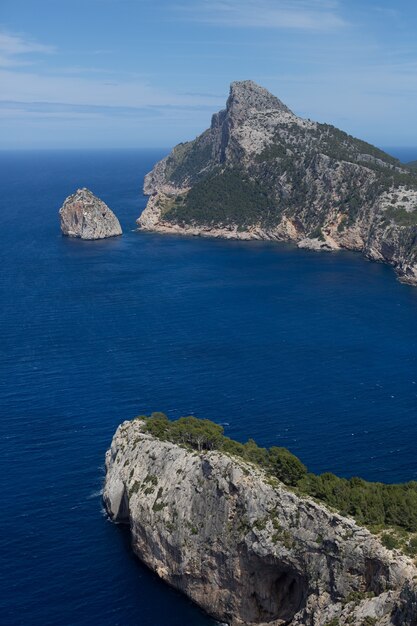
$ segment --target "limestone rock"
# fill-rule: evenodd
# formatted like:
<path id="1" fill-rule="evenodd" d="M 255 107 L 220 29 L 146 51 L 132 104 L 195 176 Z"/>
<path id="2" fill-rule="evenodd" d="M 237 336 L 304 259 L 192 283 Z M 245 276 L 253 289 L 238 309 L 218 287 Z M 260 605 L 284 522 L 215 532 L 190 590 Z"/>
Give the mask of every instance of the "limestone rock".
<path id="1" fill-rule="evenodd" d="M 122 235 L 122 230 L 120 224 L 117 218 L 107 205 L 86 188 L 82 188 L 77 190 L 74 194 L 68 197 L 59 211 L 62 233 L 67 236 L 90 240 L 102 239 L 115 236 Z"/>
<path id="2" fill-rule="evenodd" d="M 416 569 L 410 559 L 385 548 L 374 535 L 354 522 L 307 498 L 300 497 L 280 483 L 274 482 L 258 468 L 240 459 L 216 451 L 197 453 L 173 443 L 160 441 L 143 431 L 143 421 L 137 419 L 120 425 L 106 455 L 106 477 L 103 497 L 109 515 L 114 521 L 130 524 L 133 550 L 160 578 L 183 592 L 215 618 L 233 626 L 268 624 L 272 626 L 314 626 L 336 625 L 414 626 L 417 622 Z"/>
<path id="3" fill-rule="evenodd" d="M 252 81 L 232 82 L 225 109 L 213 115 L 210 127 L 193 141 L 179 144 L 146 175 L 144 183 L 144 193 L 150 196 L 146 208 L 137 221 L 142 230 L 242 239 L 262 239 L 294 241 L 315 250 L 336 250 L 342 248 L 360 251 L 370 259 L 390 263 L 404 282 L 417 285 L 417 170 L 404 165 L 386 153 L 331 126 L 298 117 L 276 97 Z"/>

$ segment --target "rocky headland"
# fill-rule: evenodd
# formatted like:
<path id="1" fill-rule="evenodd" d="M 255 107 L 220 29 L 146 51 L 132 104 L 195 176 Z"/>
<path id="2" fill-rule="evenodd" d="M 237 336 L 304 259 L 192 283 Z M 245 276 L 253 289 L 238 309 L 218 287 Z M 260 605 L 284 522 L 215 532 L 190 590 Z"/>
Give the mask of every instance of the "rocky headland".
<path id="1" fill-rule="evenodd" d="M 118 219 L 107 205 L 86 188 L 81 188 L 67 198 L 59 211 L 61 228 L 62 233 L 67 236 L 79 238 L 87 240 L 94 240 L 117 236 L 122 234 L 122 230 Z"/>
<path id="2" fill-rule="evenodd" d="M 223 437 L 211 428 L 207 439 L 193 418 L 185 424 L 178 423 L 176 441 L 169 440 L 166 418 L 156 416 L 149 429 L 149 419 L 140 418 L 125 422 L 118 428 L 106 457 L 104 501 L 111 520 L 130 525 L 133 550 L 160 578 L 184 593 L 216 619 L 235 626 L 268 624 L 274 626 L 409 626 L 417 624 L 416 568 L 411 558 L 384 546 L 379 537 L 349 518 L 290 487 L 254 462 L 241 456 L 242 445 Z M 271 447 L 269 459 L 274 459 L 275 467 L 293 482 L 306 468 L 286 450 Z M 249 441 L 250 456 L 254 459 L 264 452 Z"/>
<path id="3" fill-rule="evenodd" d="M 343 248 L 360 251 L 369 258 L 391 264 L 402 281 L 417 285 L 417 172 L 367 142 L 356 139 L 334 127 L 298 117 L 280 100 L 252 81 L 232 82 L 226 108 L 213 116 L 210 128 L 193 141 L 180 144 L 145 177 L 144 193 L 150 196 L 146 208 L 137 221 L 141 229 L 167 233 L 184 233 L 194 235 L 240 239 L 257 239 L 294 241 L 301 247 L 317 250 L 335 250 Z"/>

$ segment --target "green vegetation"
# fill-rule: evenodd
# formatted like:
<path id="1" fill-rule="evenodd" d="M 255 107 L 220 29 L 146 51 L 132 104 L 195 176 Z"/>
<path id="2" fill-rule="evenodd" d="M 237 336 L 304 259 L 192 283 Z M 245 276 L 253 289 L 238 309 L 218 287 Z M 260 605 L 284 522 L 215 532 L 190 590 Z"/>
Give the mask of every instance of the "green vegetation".
<path id="1" fill-rule="evenodd" d="M 286 144 L 281 141 L 276 141 L 278 142 L 273 142 L 265 148 L 256 158 L 257 162 L 271 161 L 277 158 L 283 158 L 287 157 L 287 149 Z"/>
<path id="2" fill-rule="evenodd" d="M 374 592 L 370 591 L 367 592 L 363 591 L 351 591 L 345 599 L 343 603 L 345 605 L 351 603 L 353 603 L 357 605 L 361 603 L 364 599 L 369 599 L 374 597 L 375 596 Z"/>
<path id="3" fill-rule="evenodd" d="M 130 496 L 137 493 L 139 491 L 140 487 L 140 483 L 137 481 L 135 481 L 132 486 L 130 490 Z"/>
<path id="4" fill-rule="evenodd" d="M 297 485 L 301 491 L 314 497 L 337 509 L 343 515 L 353 516 L 359 523 L 366 525 L 396 526 L 404 528 L 410 531 L 417 531 L 417 482 L 393 485 L 369 482 L 359 478 L 343 479 L 328 472 L 321 475 L 308 474 L 299 481 Z"/>
<path id="5" fill-rule="evenodd" d="M 240 157 L 237 151 L 221 157 L 210 128 L 193 141 L 177 145 L 165 161 L 165 179 L 177 187 L 185 187 L 191 190 L 163 199 L 162 214 L 164 220 L 181 225 L 210 226 L 225 227 L 236 224 L 242 231 L 256 224 L 271 228 L 281 221 L 282 212 L 296 217 L 301 208 L 315 205 L 314 214 L 303 218 L 306 231 L 316 230 L 318 234 L 329 211 L 336 204 L 345 218 L 339 225 L 339 232 L 356 222 L 361 210 L 371 206 L 385 192 L 401 186 L 417 190 L 417 162 L 407 165 L 383 151 L 328 124 L 317 124 L 309 128 L 292 122 L 286 125 L 278 125 L 270 143 L 243 168 L 240 163 Z M 406 227 L 414 226 L 417 221 L 410 213 L 396 211 L 389 217 L 399 225 Z M 335 178 L 330 175 L 332 170 L 336 172 Z M 347 165 L 361 165 L 361 169 Z"/>
<path id="6" fill-rule="evenodd" d="M 370 144 L 354 137 L 339 129 L 329 124 L 317 124 L 317 128 L 315 134 L 319 141 L 320 149 L 329 156 L 342 160 L 352 161 L 352 156 L 356 157 L 359 155 L 368 155 L 376 159 L 378 159 L 391 166 L 398 167 L 402 165 L 399 160 Z"/>
<path id="7" fill-rule="evenodd" d="M 178 145 L 166 160 L 166 178 L 175 185 L 191 187 L 190 191 L 169 199 L 162 208 L 164 220 L 182 225 L 228 226 L 236 225 L 243 230 L 258 223 L 267 228 L 275 226 L 280 220 L 283 212 L 296 215 L 300 208 L 319 201 L 321 208 L 307 226 L 320 234 L 320 228 L 329 209 L 336 202 L 346 218 L 340 226 L 340 231 L 355 222 L 362 207 L 372 205 L 381 194 L 400 186 L 417 189 L 417 172 L 375 147 L 351 136 L 330 125 L 319 124 L 314 128 L 305 128 L 293 123 L 285 130 L 279 128 L 270 144 L 255 158 L 247 170 L 238 165 L 238 160 L 232 159 L 222 166 L 214 159 L 210 130 L 204 133 L 194 141 Z M 322 167 L 320 154 L 330 157 L 324 165 L 329 171 L 343 168 L 340 184 L 325 175 L 319 175 L 320 185 L 311 182 L 310 177 L 315 175 L 317 167 Z M 415 226 L 414 218 L 404 212 L 396 212 L 390 217 L 402 226 Z M 361 165 L 361 170 L 344 167 L 346 163 Z"/>
<path id="8" fill-rule="evenodd" d="M 162 413 L 154 413 L 146 420 L 146 431 L 159 439 L 172 441 L 181 444 L 185 444 L 200 451 L 205 450 L 217 449 L 221 447 L 221 441 L 223 437 L 223 428 L 209 420 L 200 420 L 194 417 L 183 417 L 175 421 L 169 421 L 166 415 Z"/>
<path id="9" fill-rule="evenodd" d="M 264 213 L 268 213 L 272 206 L 267 194 L 258 183 L 251 179 L 244 170 L 228 168 L 222 171 L 218 168 L 204 179 L 193 186 L 189 193 L 183 196 L 178 196 L 172 208 L 164 215 L 164 219 L 178 223 L 185 223 L 227 225 L 231 224 L 250 225 L 256 223 Z"/>
<path id="10" fill-rule="evenodd" d="M 166 176 L 169 181 L 179 186 L 191 184 L 197 181 L 201 175 L 202 170 L 208 166 L 211 161 L 212 155 L 212 146 L 210 142 L 210 130 L 206 131 L 194 141 L 180 144 L 175 147 L 167 159 L 166 166 Z"/>
<path id="11" fill-rule="evenodd" d="M 281 129 L 277 131 L 271 143 L 257 156 L 257 161 L 271 161 L 280 158 L 285 158 L 289 151 L 301 154 L 307 155 L 310 160 L 315 154 L 322 153 L 338 161 L 345 161 L 355 163 L 360 163 L 371 169 L 380 168 L 386 172 L 399 167 L 407 169 L 399 160 L 370 144 L 354 137 L 339 129 L 329 124 L 317 124 L 315 128 L 304 128 L 295 123 L 289 126 L 288 134 L 283 134 Z M 383 163 L 375 163 L 376 158 Z M 367 156 L 373 158 L 367 160 Z"/>
<path id="12" fill-rule="evenodd" d="M 245 445 L 226 437 L 222 427 L 209 420 L 201 420 L 193 416 L 183 417 L 175 421 L 170 421 L 164 413 L 153 413 L 150 417 L 140 416 L 145 422 L 145 430 L 159 439 L 174 442 L 200 452 L 204 450 L 220 450 L 224 453 L 238 457 L 263 469 L 269 474 L 271 482 L 277 479 L 296 490 L 300 495 L 308 495 L 339 511 L 342 515 L 351 516 L 359 523 L 381 531 L 388 527 L 409 532 L 417 532 L 417 482 L 413 481 L 401 484 L 387 484 L 366 481 L 356 477 L 349 479 L 341 478 L 331 473 L 317 475 L 310 473 L 300 460 L 287 449 L 281 447 L 261 448 L 251 438 Z M 400 537 L 400 543 L 384 533 L 382 540 L 388 548 L 400 546 L 410 554 L 417 554 L 417 538 L 410 539 L 406 534 Z M 154 488 L 157 482 L 156 477 L 150 476 L 144 480 Z"/>
<path id="13" fill-rule="evenodd" d="M 154 475 L 148 474 L 145 478 L 143 482 L 143 487 L 145 495 L 147 495 L 153 493 L 158 483 L 158 478 Z"/>
<path id="14" fill-rule="evenodd" d="M 309 237 L 312 238 L 316 238 L 320 240 L 321 241 L 325 241 L 325 238 L 323 233 L 321 227 L 317 227 L 312 231 L 310 232 Z"/>
<path id="15" fill-rule="evenodd" d="M 162 440 L 166 440 L 188 446 L 199 451 L 216 449 L 226 453 L 238 456 L 267 470 L 275 477 L 288 485 L 295 485 L 306 474 L 307 470 L 300 460 L 285 448 L 273 447 L 268 449 L 259 447 L 254 440 L 250 439 L 246 444 L 242 444 L 223 435 L 223 427 L 209 420 L 199 419 L 192 416 L 182 417 L 175 421 L 171 421 L 162 413 L 154 413 L 146 419 L 145 426 L 147 432 Z"/>
<path id="16" fill-rule="evenodd" d="M 397 537 L 394 535 L 390 533 L 384 533 L 381 537 L 381 541 L 384 546 L 389 549 L 395 549 L 400 547 L 400 543 Z"/>
<path id="17" fill-rule="evenodd" d="M 375 176 L 374 180 L 369 179 L 366 186 L 355 171 L 344 171 L 343 176 L 347 184 L 338 190 L 341 194 L 340 208 L 348 214 L 348 224 L 353 223 L 363 205 L 374 202 L 376 198 L 384 192 L 401 185 L 412 189 L 417 189 L 417 177 L 415 171 L 381 150 L 330 125 L 318 124 L 315 129 L 304 129 L 296 125 L 291 126 L 290 135 L 282 137 L 278 132 L 270 145 L 257 157 L 257 161 L 267 163 L 272 161 L 274 170 L 281 174 L 285 172 L 287 177 L 293 183 L 293 190 L 288 201 L 290 206 L 296 207 L 308 199 L 308 189 L 300 188 L 300 174 L 302 183 L 306 169 L 311 167 L 319 153 L 330 157 L 329 168 L 337 169 L 340 163 L 346 162 L 360 165 L 372 171 Z M 406 223 L 399 225 L 410 225 Z"/>
<path id="18" fill-rule="evenodd" d="M 395 221 L 398 225 L 405 226 L 417 226 L 417 210 L 412 211 L 410 212 L 401 207 L 391 206 L 386 210 L 385 216 Z"/>
<path id="19" fill-rule="evenodd" d="M 162 496 L 163 491 L 162 487 L 160 487 L 157 494 L 155 501 L 153 505 L 153 511 L 158 512 L 156 511 L 161 511 L 166 505 L 167 504 L 160 501 L 159 501 Z"/>

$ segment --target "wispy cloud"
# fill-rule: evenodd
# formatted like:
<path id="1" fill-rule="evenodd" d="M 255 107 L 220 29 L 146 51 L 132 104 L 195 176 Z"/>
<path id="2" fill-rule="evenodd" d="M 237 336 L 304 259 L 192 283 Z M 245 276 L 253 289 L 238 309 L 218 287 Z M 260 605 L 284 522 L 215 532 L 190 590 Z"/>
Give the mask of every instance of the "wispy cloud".
<path id="1" fill-rule="evenodd" d="M 191 4 L 181 4 L 178 8 L 182 16 L 190 20 L 221 26 L 247 28 L 260 28 L 314 31 L 333 31 L 346 25 L 345 20 L 341 17 L 338 2 L 330 0 L 199 0 Z"/>
<path id="2" fill-rule="evenodd" d="M 64 102 L 70 105 L 104 106 L 111 107 L 143 107 L 154 106 L 163 107 L 167 106 L 184 107 L 209 107 L 208 95 L 179 93 L 153 87 L 149 83 L 134 78 L 119 80 L 107 77 L 91 77 L 65 75 L 62 71 L 58 74 L 48 74 L 40 72 L 0 69 L 0 82 L 2 86 L 0 101 L 29 103 L 38 102 L 56 104 Z M 222 104 L 224 99 L 213 95 L 211 99 L 211 107 Z"/>
<path id="3" fill-rule="evenodd" d="M 93 116 L 110 117 L 141 118 L 168 115 L 172 112 L 182 111 L 184 112 L 207 111 L 208 114 L 212 112 L 212 107 L 209 105 L 180 105 L 157 104 L 146 106 L 116 106 L 94 105 L 79 105 L 71 103 L 59 102 L 52 103 L 48 102 L 30 102 L 10 101 L 2 100 L 0 103 L 0 115 L 10 114 L 12 112 L 15 114 L 46 115 L 63 116 L 74 115 Z"/>
<path id="4" fill-rule="evenodd" d="M 11 67 L 31 64 L 33 61 L 33 55 L 42 54 L 50 54 L 56 50 L 53 46 L 43 44 L 33 41 L 22 35 L 10 33 L 0 29 L 0 67 Z"/>

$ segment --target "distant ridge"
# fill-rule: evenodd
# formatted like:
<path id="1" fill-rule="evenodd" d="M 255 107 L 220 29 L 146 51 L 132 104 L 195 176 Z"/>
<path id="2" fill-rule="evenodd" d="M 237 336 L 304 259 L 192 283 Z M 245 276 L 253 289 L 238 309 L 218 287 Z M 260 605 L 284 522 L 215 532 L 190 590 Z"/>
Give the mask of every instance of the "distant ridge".
<path id="1" fill-rule="evenodd" d="M 145 177 L 144 192 L 150 196 L 146 208 L 138 220 L 139 226 L 145 230 L 242 239 L 294 240 L 301 247 L 319 250 L 333 250 L 344 248 L 362 251 L 368 258 L 392 264 L 403 282 L 417 284 L 417 175 L 413 164 L 405 165 L 385 152 L 334 127 L 298 117 L 279 99 L 252 81 L 232 82 L 225 109 L 213 115 L 210 127 L 193 141 L 179 144 Z"/>

